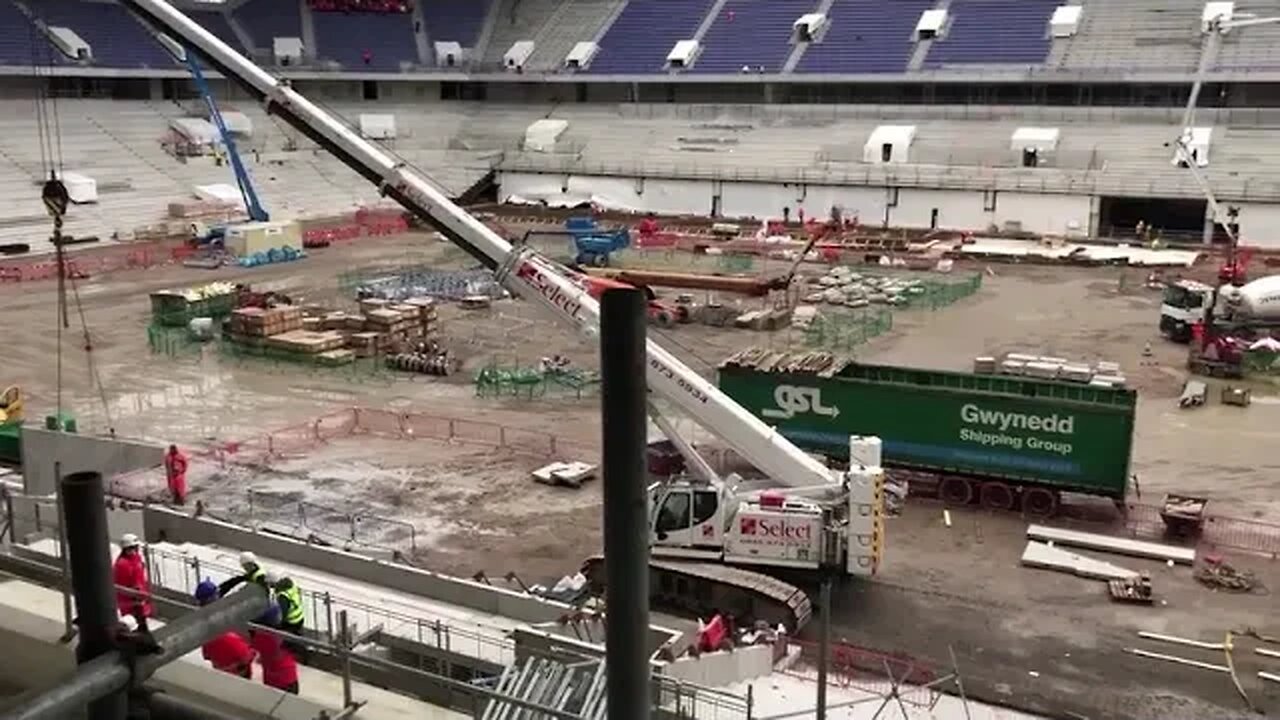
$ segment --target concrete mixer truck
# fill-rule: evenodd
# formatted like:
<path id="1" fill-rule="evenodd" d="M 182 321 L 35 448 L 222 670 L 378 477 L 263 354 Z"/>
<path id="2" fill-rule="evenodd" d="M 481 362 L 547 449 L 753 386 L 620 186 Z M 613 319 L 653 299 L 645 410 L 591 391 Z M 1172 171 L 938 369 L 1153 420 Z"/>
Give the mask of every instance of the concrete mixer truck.
<path id="1" fill-rule="evenodd" d="M 1280 329 L 1280 275 L 1272 275 L 1255 280 L 1241 286 L 1223 285 L 1216 287 L 1192 280 L 1180 280 L 1167 286 L 1162 299 L 1160 325 L 1161 333 L 1178 342 L 1189 342 L 1192 337 L 1192 328 L 1196 323 L 1209 324 L 1210 320 L 1222 331 L 1234 333 L 1270 329 Z"/>
<path id="2" fill-rule="evenodd" d="M 1239 286 L 1226 284 L 1215 287 L 1191 280 L 1182 280 L 1167 286 L 1162 300 L 1160 327 L 1162 333 L 1174 340 L 1191 344 L 1188 363 L 1189 369 L 1199 374 L 1226 377 L 1241 376 L 1244 356 L 1252 341 L 1269 331 L 1280 330 L 1280 275 L 1273 275 Z"/>

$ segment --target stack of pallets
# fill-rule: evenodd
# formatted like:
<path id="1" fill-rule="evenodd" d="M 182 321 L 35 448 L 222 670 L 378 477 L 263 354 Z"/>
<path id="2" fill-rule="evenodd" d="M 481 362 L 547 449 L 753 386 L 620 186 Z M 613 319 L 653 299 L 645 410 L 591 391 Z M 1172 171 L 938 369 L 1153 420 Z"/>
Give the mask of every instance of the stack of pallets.
<path id="1" fill-rule="evenodd" d="M 296 330 L 300 331 L 303 326 L 303 316 L 301 308 L 286 306 L 269 309 L 255 307 L 241 308 L 232 312 L 227 327 L 227 333 L 233 341 L 256 347 L 263 347 L 267 338 Z"/>

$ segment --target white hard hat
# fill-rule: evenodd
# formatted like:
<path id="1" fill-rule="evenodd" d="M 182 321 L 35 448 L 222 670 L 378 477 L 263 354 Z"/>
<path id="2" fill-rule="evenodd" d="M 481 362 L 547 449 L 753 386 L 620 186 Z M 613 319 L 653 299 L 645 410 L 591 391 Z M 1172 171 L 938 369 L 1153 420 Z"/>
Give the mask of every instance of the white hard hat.
<path id="1" fill-rule="evenodd" d="M 264 573 L 264 580 L 268 586 L 275 586 L 279 581 L 279 576 L 274 572 L 268 571 Z"/>
<path id="2" fill-rule="evenodd" d="M 130 615 L 125 615 L 121 617 L 120 622 L 128 632 L 137 632 L 139 627 L 136 619 Z"/>
<path id="3" fill-rule="evenodd" d="M 122 549 L 134 548 L 140 545 L 139 537 L 132 533 L 126 533 L 121 536 L 120 545 Z"/>
<path id="4" fill-rule="evenodd" d="M 257 565 L 257 559 L 255 553 L 248 551 L 243 551 L 240 555 L 239 561 L 241 566 L 253 565 Z"/>

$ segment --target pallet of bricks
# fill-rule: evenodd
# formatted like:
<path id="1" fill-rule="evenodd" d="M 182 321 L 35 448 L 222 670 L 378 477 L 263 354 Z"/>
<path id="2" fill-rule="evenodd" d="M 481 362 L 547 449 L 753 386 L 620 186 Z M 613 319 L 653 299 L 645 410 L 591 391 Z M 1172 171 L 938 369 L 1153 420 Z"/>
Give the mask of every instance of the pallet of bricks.
<path id="1" fill-rule="evenodd" d="M 347 341 L 345 334 L 335 330 L 307 329 L 302 307 L 284 306 L 267 309 L 254 307 L 237 309 L 228 321 L 226 337 L 237 344 L 290 360 L 326 365 L 342 365 L 354 361 L 354 353 L 345 348 Z"/>

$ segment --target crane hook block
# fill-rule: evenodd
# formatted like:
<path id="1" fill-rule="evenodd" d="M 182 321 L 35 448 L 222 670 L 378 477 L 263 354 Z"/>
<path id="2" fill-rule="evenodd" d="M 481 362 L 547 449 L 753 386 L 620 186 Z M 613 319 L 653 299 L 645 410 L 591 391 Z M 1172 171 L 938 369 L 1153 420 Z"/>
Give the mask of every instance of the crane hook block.
<path id="1" fill-rule="evenodd" d="M 69 201 L 69 194 L 64 184 L 60 179 L 53 177 L 44 184 L 42 192 L 42 199 L 49 214 L 54 217 L 60 217 L 65 215 Z"/>

